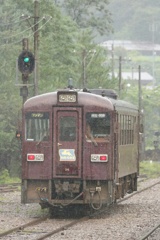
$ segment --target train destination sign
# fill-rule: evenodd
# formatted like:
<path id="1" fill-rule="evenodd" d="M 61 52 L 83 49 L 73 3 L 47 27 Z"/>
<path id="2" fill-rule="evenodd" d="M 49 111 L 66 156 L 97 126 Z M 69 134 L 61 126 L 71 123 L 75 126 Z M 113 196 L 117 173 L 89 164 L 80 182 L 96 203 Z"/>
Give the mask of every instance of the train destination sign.
<path id="1" fill-rule="evenodd" d="M 76 103 L 77 101 L 77 93 L 75 92 L 66 92 L 68 93 L 62 92 L 64 93 L 60 93 L 58 96 L 58 102 L 63 103 L 68 103 L 66 102 L 71 103 Z"/>

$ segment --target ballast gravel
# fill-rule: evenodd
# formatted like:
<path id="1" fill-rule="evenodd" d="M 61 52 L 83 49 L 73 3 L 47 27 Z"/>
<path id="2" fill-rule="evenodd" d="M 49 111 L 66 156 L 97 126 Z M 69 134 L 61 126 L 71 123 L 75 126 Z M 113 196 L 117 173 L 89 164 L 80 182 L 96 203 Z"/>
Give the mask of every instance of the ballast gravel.
<path id="1" fill-rule="evenodd" d="M 134 196 L 122 202 L 110 207 L 106 212 L 102 214 L 98 217 L 90 219 L 87 221 L 79 223 L 71 228 L 65 229 L 61 232 L 46 239 L 65 240 L 115 240 L 139 240 L 144 235 L 151 229 L 157 225 L 160 220 L 160 184 L 158 184 L 153 187 Z M 37 218 L 47 216 L 48 213 L 47 210 L 41 210 L 39 204 L 21 204 L 21 193 L 17 191 L 16 192 L 2 193 L 0 195 L 0 233 L 1 233 L 10 229 L 26 223 L 32 221 Z M 67 220 L 52 219 L 48 219 L 48 230 L 52 231 L 52 225 L 57 228 L 61 226 Z M 139 182 L 138 186 L 138 190 L 160 181 L 160 177 L 159 179 L 151 179 Z M 160 240 L 160 230 L 159 233 L 153 235 L 155 236 L 149 238 L 149 239 Z M 2 237 L 1 239 L 7 240 L 12 239 L 11 237 Z M 32 237 L 33 238 L 20 238 L 23 239 L 37 239 Z M 46 224 L 45 228 L 47 228 L 47 224 Z"/>

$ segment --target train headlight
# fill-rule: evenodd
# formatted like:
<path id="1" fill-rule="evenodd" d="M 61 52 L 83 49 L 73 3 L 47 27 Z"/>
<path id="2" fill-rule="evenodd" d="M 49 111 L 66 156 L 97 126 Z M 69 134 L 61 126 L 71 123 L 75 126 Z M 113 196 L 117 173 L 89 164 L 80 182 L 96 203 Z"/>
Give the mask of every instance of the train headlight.
<path id="1" fill-rule="evenodd" d="M 108 155 L 106 154 L 91 154 L 91 162 L 108 162 Z"/>
<path id="2" fill-rule="evenodd" d="M 27 161 L 44 161 L 44 154 L 34 154 L 31 153 L 27 154 Z"/>

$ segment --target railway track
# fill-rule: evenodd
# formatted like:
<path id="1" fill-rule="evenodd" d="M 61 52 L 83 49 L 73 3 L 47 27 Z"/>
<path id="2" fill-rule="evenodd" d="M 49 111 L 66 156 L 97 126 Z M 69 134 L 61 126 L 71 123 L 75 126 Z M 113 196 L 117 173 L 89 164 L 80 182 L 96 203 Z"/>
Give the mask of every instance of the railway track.
<path id="1" fill-rule="evenodd" d="M 94 213 L 90 215 L 83 217 L 79 219 L 73 220 L 65 220 L 68 222 L 64 224 L 60 224 L 61 226 L 54 229 L 53 228 L 54 226 L 55 225 L 51 222 L 45 224 L 51 225 L 49 229 L 47 231 L 44 226 L 41 227 L 39 232 L 37 232 L 35 233 L 39 236 L 38 237 L 33 239 L 40 240 L 45 239 L 58 233 L 60 233 L 70 228 L 79 223 L 81 223 L 90 219 L 91 218 L 95 218 L 107 212 L 108 211 L 108 207 L 107 207 L 102 210 Z M 23 234 L 29 233 L 30 234 L 34 232 L 32 229 L 27 231 L 25 230 L 29 227 L 32 227 L 36 225 L 42 224 L 46 222 L 48 218 L 49 217 L 44 217 L 46 218 L 40 218 L 36 220 L 30 222 L 26 224 L 18 226 L 19 227 L 14 228 L 0 234 L 0 239 L 5 239 L 4 237 L 11 234 L 15 233 L 19 234 L 23 232 Z M 137 194 L 139 194 L 144 191 L 155 186 L 155 185 L 160 184 L 160 181 L 142 189 L 141 190 L 129 195 L 122 199 L 117 202 L 117 205 L 122 202 L 127 200 Z M 152 234 L 160 225 L 157 225 L 154 230 L 153 228 L 148 234 Z M 150 235 L 145 235 L 147 236 L 143 236 L 140 240 L 145 240 Z M 19 239 L 18 237 L 16 238 L 12 238 L 15 239 Z M 49 230 L 51 229 L 53 229 L 52 231 Z"/>
<path id="2" fill-rule="evenodd" d="M 26 233 L 30 235 L 32 234 L 30 233 L 34 233 L 35 235 L 35 231 L 31 230 L 25 230 L 32 226 L 38 225 L 45 222 L 48 218 L 46 217 L 44 218 L 40 218 L 36 220 L 30 222 L 19 226 L 15 228 L 11 229 L 0 234 L 0 239 L 1 239 L 7 236 L 14 237 L 12 238 L 16 239 L 19 237 L 15 238 L 15 233 L 18 234 L 22 234 L 23 231 L 23 237 L 25 233 Z M 90 217 L 88 216 L 81 218 L 77 220 L 70 221 L 66 224 L 57 228 L 52 231 L 46 233 L 41 236 L 36 238 L 36 240 L 40 240 L 45 239 L 55 234 L 63 231 L 81 222 L 89 220 Z M 45 231 L 41 231 L 36 233 L 40 234 Z M 52 227 L 53 229 L 53 224 Z"/>
<path id="3" fill-rule="evenodd" d="M 36 225 L 42 222 L 46 221 L 47 218 L 45 217 L 46 218 L 41 218 L 31 221 L 27 223 L 14 228 L 10 229 L 9 230 L 4 232 L 0 234 L 0 238 L 1 238 L 10 234 L 14 232 L 16 232 L 21 231 L 30 226 Z"/>
<path id="4" fill-rule="evenodd" d="M 140 240 L 147 240 L 150 238 L 148 237 L 152 237 L 155 233 L 156 235 L 156 236 L 154 236 L 154 239 L 156 239 L 155 237 L 157 236 L 160 237 L 159 236 L 160 230 L 160 221 L 155 227 L 150 230 L 148 230 L 150 231 L 139 239 Z M 158 229 L 159 231 L 158 233 L 156 233 Z M 158 239 L 159 239 L 158 237 L 157 240 Z"/>
<path id="5" fill-rule="evenodd" d="M 11 183 L 9 184 L 0 184 L 0 193 L 9 192 L 18 191 L 20 189 L 21 183 Z"/>
<path id="6" fill-rule="evenodd" d="M 149 189 L 157 185 L 158 184 L 160 184 L 160 181 L 157 182 L 149 186 L 135 192 L 131 194 L 126 196 L 122 199 L 118 200 L 117 203 L 123 202 L 124 201 L 128 199 L 129 198 L 130 198 L 135 195 L 140 194 L 140 193 Z"/>
<path id="7" fill-rule="evenodd" d="M 160 222 L 158 222 L 156 226 L 155 226 L 146 233 L 144 236 L 144 234 L 137 240 L 147 240 L 152 239 L 148 237 L 152 237 L 152 235 L 158 230 L 156 229 L 160 230 Z M 131 196 L 127 196 L 123 199 L 119 200 L 118 203 L 120 203 L 126 200 L 131 197 L 132 197 L 137 194 L 141 194 L 140 193 L 149 189 L 157 185 L 158 184 L 160 184 L 160 181 L 159 181 L 155 183 L 150 186 L 149 186 L 138 191 L 133 193 Z M 158 236 L 157 240 L 159 240 L 159 233 L 158 233 L 157 237 Z M 153 239 L 156 240 L 156 238 Z"/>

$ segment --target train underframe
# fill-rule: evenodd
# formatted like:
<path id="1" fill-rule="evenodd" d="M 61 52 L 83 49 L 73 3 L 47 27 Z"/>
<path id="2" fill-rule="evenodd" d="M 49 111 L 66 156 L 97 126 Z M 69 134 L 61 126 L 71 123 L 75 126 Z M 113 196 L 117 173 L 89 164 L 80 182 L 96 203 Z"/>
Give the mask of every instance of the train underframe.
<path id="1" fill-rule="evenodd" d="M 116 202 L 116 200 L 124 197 L 126 193 L 131 193 L 137 190 L 137 174 L 136 173 L 120 178 L 119 178 L 117 182 L 113 181 L 91 180 L 83 180 L 67 179 L 41 180 L 22 180 L 22 203 L 28 203 L 39 202 L 42 208 L 51 208 L 49 209 L 59 208 L 64 209 L 75 206 L 89 206 L 91 209 L 98 210 L 102 208 L 102 206 L 108 206 Z"/>

